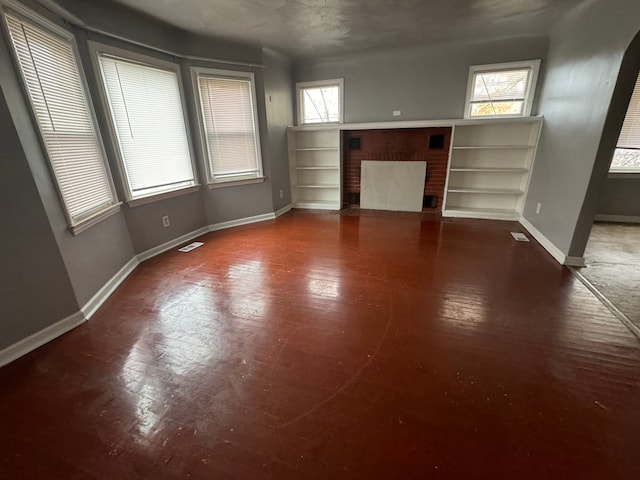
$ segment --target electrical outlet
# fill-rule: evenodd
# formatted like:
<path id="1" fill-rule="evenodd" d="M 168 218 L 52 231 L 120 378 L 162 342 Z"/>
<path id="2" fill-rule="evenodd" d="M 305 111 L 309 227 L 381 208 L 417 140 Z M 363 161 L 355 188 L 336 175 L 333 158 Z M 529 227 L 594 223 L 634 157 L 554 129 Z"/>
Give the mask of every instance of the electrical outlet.
<path id="1" fill-rule="evenodd" d="M 394 110 L 392 113 L 393 116 L 401 116 L 401 110 Z"/>
<path id="2" fill-rule="evenodd" d="M 283 197 L 283 191 L 281 188 L 279 191 L 279 195 L 282 200 Z"/>
<path id="3" fill-rule="evenodd" d="M 168 227 L 170 226 L 170 220 L 168 215 L 166 215 L 162 217 L 162 221 L 163 227 L 167 228 Z"/>
<path id="4" fill-rule="evenodd" d="M 536 210 L 536 214 L 539 214 L 541 209 L 541 203 L 537 203 Z"/>

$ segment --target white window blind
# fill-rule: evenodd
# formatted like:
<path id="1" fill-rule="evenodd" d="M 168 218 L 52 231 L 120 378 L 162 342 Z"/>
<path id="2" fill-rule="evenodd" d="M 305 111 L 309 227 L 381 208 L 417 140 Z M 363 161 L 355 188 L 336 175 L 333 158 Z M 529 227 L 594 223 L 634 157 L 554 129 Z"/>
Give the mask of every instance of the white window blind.
<path id="1" fill-rule="evenodd" d="M 80 73 L 72 39 L 63 37 L 7 11 L 5 16 L 13 45 L 48 157 L 72 228 L 117 204 L 110 177 L 106 167 L 102 145 L 97 133 Z"/>
<path id="2" fill-rule="evenodd" d="M 622 127 L 617 145 L 619 148 L 634 149 L 640 149 L 640 75 L 636 82 L 635 86 L 627 111 L 624 122 Z"/>
<path id="3" fill-rule="evenodd" d="M 640 173 L 640 75 L 639 75 L 629 104 L 610 168 L 612 172 L 623 172 Z"/>
<path id="4" fill-rule="evenodd" d="M 203 124 L 209 164 L 210 178 L 211 182 L 230 181 L 245 178 L 258 177 L 262 175 L 259 148 L 255 101 L 253 97 L 253 78 L 234 78 L 215 76 L 199 73 L 197 79 L 201 109 L 201 119 Z"/>
<path id="5" fill-rule="evenodd" d="M 102 53 L 99 58 L 104 83 L 131 199 L 167 192 L 195 185 L 195 178 L 188 140 L 178 81 L 176 72 L 107 55 Z"/>

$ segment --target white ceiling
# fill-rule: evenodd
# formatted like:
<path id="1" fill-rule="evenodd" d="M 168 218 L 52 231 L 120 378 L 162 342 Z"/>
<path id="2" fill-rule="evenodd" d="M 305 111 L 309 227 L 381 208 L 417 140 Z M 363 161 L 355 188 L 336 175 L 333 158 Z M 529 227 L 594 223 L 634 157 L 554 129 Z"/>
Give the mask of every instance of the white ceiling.
<path id="1" fill-rule="evenodd" d="M 505 37 L 546 33 L 549 25 L 560 17 L 563 12 L 588 0 L 111 0 L 128 6 L 178 27 L 197 33 L 232 39 L 276 48 L 294 56 L 336 55 L 342 53 L 425 43 Z"/>

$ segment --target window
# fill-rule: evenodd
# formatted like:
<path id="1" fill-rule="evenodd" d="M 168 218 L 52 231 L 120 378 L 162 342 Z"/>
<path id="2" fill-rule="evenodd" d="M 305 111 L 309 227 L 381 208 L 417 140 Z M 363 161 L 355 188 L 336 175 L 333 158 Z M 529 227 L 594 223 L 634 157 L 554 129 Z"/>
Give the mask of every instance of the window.
<path id="1" fill-rule="evenodd" d="M 476 66 L 470 67 L 465 114 L 465 118 L 530 116 L 540 63 L 539 59 L 530 61 Z"/>
<path id="2" fill-rule="evenodd" d="M 19 67 L 38 127 L 72 232 L 76 234 L 94 224 L 119 209 L 110 175 L 106 166 L 103 146 L 95 125 L 94 115 L 88 101 L 84 79 L 81 74 L 73 36 L 68 32 L 37 18 L 29 12 L 19 13 L 9 10 L 4 16 Z"/>
<path id="3" fill-rule="evenodd" d="M 254 78 L 253 73 L 193 68 L 192 72 L 198 99 L 199 118 L 208 173 L 208 179 L 211 184 L 230 184 L 229 182 L 240 182 L 245 183 L 259 181 L 263 179 L 258 133 Z"/>
<path id="4" fill-rule="evenodd" d="M 640 75 L 639 75 L 629 104 L 610 168 L 610 172 L 615 173 L 640 173 Z"/>
<path id="5" fill-rule="evenodd" d="M 296 83 L 298 111 L 298 120 L 300 124 L 342 123 L 343 101 L 343 79 L 328 80 Z"/>
<path id="6" fill-rule="evenodd" d="M 119 149 L 121 167 L 123 171 L 130 202 L 156 195 L 185 190 L 196 185 L 193 165 L 176 65 L 158 61 L 152 65 L 101 51 L 97 55 L 105 93 L 111 116 L 112 124 Z"/>

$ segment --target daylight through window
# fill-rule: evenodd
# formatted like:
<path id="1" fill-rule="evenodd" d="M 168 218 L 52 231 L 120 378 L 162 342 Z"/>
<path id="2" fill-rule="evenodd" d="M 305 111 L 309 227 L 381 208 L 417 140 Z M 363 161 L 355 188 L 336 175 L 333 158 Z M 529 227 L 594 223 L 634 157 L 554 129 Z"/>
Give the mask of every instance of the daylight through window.
<path id="1" fill-rule="evenodd" d="M 621 173 L 640 173 L 640 75 L 639 75 L 630 101 L 611 164 L 610 171 Z"/>
<path id="2" fill-rule="evenodd" d="M 199 97 L 200 118 L 208 163 L 209 181 L 215 183 L 255 179 L 262 177 L 262 171 L 257 123 L 257 110 L 255 100 L 254 78 L 252 73 L 221 71 L 206 69 L 194 69 Z"/>
<path id="3" fill-rule="evenodd" d="M 342 79 L 313 82 L 297 83 L 300 124 L 326 123 L 340 123 L 342 120 L 342 92 L 343 84 Z"/>
<path id="4" fill-rule="evenodd" d="M 103 148 L 85 92 L 84 80 L 80 73 L 72 36 L 63 32 L 57 33 L 11 13 L 6 13 L 5 17 L 12 42 L 38 126 L 69 221 L 72 230 L 75 234 L 90 225 L 90 221 L 116 210 L 118 206 L 109 173 L 106 167 Z"/>
<path id="5" fill-rule="evenodd" d="M 124 169 L 130 198 L 135 199 L 185 188 L 196 185 L 177 74 L 173 71 L 101 53 L 99 59 L 104 85 Z"/>
<path id="6" fill-rule="evenodd" d="M 530 114 L 533 93 L 535 89 L 535 83 L 539 61 L 514 64 L 475 66 L 471 68 L 466 117 L 526 116 Z"/>

